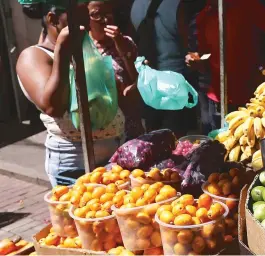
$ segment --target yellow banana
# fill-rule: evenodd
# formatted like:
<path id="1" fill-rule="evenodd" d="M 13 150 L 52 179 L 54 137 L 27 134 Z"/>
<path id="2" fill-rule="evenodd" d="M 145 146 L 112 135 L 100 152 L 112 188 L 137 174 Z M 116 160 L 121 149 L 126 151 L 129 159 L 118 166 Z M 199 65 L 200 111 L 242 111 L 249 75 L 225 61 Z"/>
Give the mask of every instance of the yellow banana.
<path id="1" fill-rule="evenodd" d="M 247 137 L 248 136 L 244 135 L 240 137 L 242 138 L 239 139 L 239 144 L 242 146 L 247 145 Z"/>
<path id="2" fill-rule="evenodd" d="M 258 107 L 260 105 L 257 103 L 247 103 L 246 106 L 248 110 L 254 108 L 254 109 Z"/>
<path id="3" fill-rule="evenodd" d="M 256 107 L 258 108 L 256 109 L 259 117 L 263 117 L 262 116 L 265 111 L 265 108 L 262 106 L 258 106 L 260 107 Z"/>
<path id="4" fill-rule="evenodd" d="M 243 124 L 243 132 L 245 136 L 247 136 L 254 123 L 254 118 L 252 117 L 248 117 L 247 119 Z"/>
<path id="5" fill-rule="evenodd" d="M 230 130 L 229 130 L 222 132 L 216 136 L 215 140 L 217 140 L 221 143 L 222 143 L 227 140 L 231 135 L 232 137 L 232 134 Z"/>
<path id="6" fill-rule="evenodd" d="M 255 152 L 252 157 L 252 161 L 254 161 L 259 158 L 261 157 L 261 150 L 259 150 Z"/>
<path id="7" fill-rule="evenodd" d="M 257 116 L 254 120 L 254 131 L 257 138 L 259 139 L 264 137 L 264 133 L 262 123 L 260 118 L 258 117 Z"/>
<path id="8" fill-rule="evenodd" d="M 254 127 L 253 124 L 251 128 L 248 132 L 247 137 L 247 142 L 250 147 L 254 147 L 255 145 L 256 140 L 255 136 Z"/>
<path id="9" fill-rule="evenodd" d="M 248 113 L 248 109 L 243 107 L 239 107 L 238 110 L 238 111 L 242 111 Z"/>
<path id="10" fill-rule="evenodd" d="M 251 157 L 255 151 L 254 149 L 249 146 L 248 145 L 245 149 L 244 153 L 247 157 Z"/>
<path id="11" fill-rule="evenodd" d="M 237 145 L 230 151 L 229 156 L 229 160 L 233 162 L 236 161 L 238 161 L 240 152 L 240 146 L 239 144 Z"/>
<path id="12" fill-rule="evenodd" d="M 246 149 L 247 145 L 242 145 L 244 146 L 239 146 L 241 147 L 241 151 L 244 153 Z"/>
<path id="13" fill-rule="evenodd" d="M 244 124 L 241 124 L 241 125 L 237 127 L 234 133 L 234 137 L 238 140 L 244 135 L 243 128 Z"/>
<path id="14" fill-rule="evenodd" d="M 255 107 L 251 108 L 249 108 L 249 114 L 251 117 L 255 117 L 259 116 L 259 114 L 257 110 L 258 107 L 253 108 Z"/>
<path id="15" fill-rule="evenodd" d="M 265 94 L 263 94 L 259 96 L 258 99 L 260 103 L 260 104 L 264 104 L 265 102 Z"/>
<path id="16" fill-rule="evenodd" d="M 230 137 L 223 143 L 226 149 L 229 151 L 234 147 L 237 142 L 237 140 L 232 136 Z"/>
<path id="17" fill-rule="evenodd" d="M 260 100 L 256 98 L 251 98 L 250 100 L 250 104 L 251 103 L 264 107 L 265 107 L 265 103 Z"/>
<path id="18" fill-rule="evenodd" d="M 243 153 L 240 158 L 240 161 L 243 161 L 248 158 L 246 154 L 244 153 Z"/>
<path id="19" fill-rule="evenodd" d="M 238 116 L 245 115 L 249 114 L 245 111 L 234 111 L 230 113 L 225 117 L 226 122 L 228 123 Z"/>
<path id="20" fill-rule="evenodd" d="M 261 118 L 261 121 L 264 128 L 265 128 L 265 117 Z"/>
<path id="21" fill-rule="evenodd" d="M 260 84 L 257 88 L 254 94 L 257 95 L 258 95 L 262 94 L 265 90 L 265 82 L 261 84 Z"/>
<path id="22" fill-rule="evenodd" d="M 248 114 L 247 116 L 245 112 L 244 114 L 239 115 L 232 119 L 229 123 L 229 130 L 233 130 L 237 128 L 240 125 L 245 122 L 248 117 Z"/>

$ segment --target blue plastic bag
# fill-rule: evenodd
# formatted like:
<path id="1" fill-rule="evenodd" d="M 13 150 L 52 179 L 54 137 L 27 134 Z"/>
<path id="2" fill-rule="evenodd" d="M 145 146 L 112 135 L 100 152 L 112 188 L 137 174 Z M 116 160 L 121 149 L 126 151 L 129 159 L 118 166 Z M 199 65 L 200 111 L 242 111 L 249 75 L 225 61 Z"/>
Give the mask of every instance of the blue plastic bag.
<path id="1" fill-rule="evenodd" d="M 91 38 L 86 34 L 84 38 L 83 45 L 83 52 L 85 72 L 88 95 L 88 99 L 90 106 L 90 114 L 92 129 L 95 130 L 102 129 L 108 126 L 112 122 L 116 115 L 118 110 L 118 99 L 115 76 L 111 56 L 102 56 L 98 51 Z M 69 111 L 72 122 L 75 128 L 79 129 L 80 123 L 77 98 L 76 92 L 74 74 L 72 70 L 70 73 L 70 107 Z"/>
<path id="2" fill-rule="evenodd" d="M 148 66 L 143 64 L 145 57 L 138 57 L 135 63 L 135 66 L 139 74 L 138 81 L 138 89 L 145 103 L 149 106 L 155 109 L 162 110 L 179 110 L 185 108 L 183 107 L 191 108 L 197 105 L 198 101 L 198 94 L 195 90 L 186 80 L 181 74 L 175 72 L 169 71 L 159 71 L 152 69 Z M 193 103 L 189 103 L 189 92 L 193 99 Z"/>

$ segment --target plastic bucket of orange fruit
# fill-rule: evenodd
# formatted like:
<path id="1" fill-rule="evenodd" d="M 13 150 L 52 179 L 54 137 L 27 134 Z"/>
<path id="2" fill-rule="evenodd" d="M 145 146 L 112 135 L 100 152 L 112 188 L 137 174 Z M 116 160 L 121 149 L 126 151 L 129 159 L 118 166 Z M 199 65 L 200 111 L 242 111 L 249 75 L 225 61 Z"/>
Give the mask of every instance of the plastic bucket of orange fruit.
<path id="1" fill-rule="evenodd" d="M 84 249 L 95 251 L 108 251 L 113 248 L 119 245 L 122 245 L 122 240 L 118 224 L 115 216 L 113 215 L 108 216 L 100 218 L 80 218 L 75 216 L 74 212 L 77 208 L 74 206 L 72 206 L 69 211 L 70 215 L 74 220 L 77 228 L 78 234 L 81 240 Z"/>
<path id="2" fill-rule="evenodd" d="M 70 200 L 68 201 L 54 201 L 53 198 L 53 191 L 51 191 L 44 195 L 44 201 L 48 203 L 51 221 L 54 231 L 54 232 L 60 236 L 65 237 L 75 237 L 77 236 L 77 232 L 76 227 L 74 221 L 70 216 L 69 214 Z M 73 186 L 69 187 L 67 188 L 69 189 Z"/>
<path id="3" fill-rule="evenodd" d="M 128 209 L 119 209 L 112 205 L 112 209 L 116 216 L 120 229 L 123 241 L 125 248 L 131 251 L 145 250 L 147 249 L 159 247 L 162 245 L 159 227 L 154 218 L 157 210 L 160 206 L 166 203 L 170 203 L 176 199 L 180 196 L 179 192 L 177 196 L 167 200 L 139 207 L 136 207 Z"/>
<path id="4" fill-rule="evenodd" d="M 184 218 L 187 214 L 183 214 L 176 217 L 172 213 L 170 217 L 173 217 L 172 221 L 168 221 L 168 223 L 162 222 L 162 212 L 165 216 L 169 210 L 165 207 L 169 205 L 161 206 L 165 208 L 163 211 L 158 210 L 157 214 L 155 216 L 155 221 L 159 224 L 164 253 L 164 255 L 214 255 L 221 251 L 225 246 L 224 241 L 225 229 L 224 218 L 228 215 L 229 211 L 228 207 L 221 202 L 217 202 L 222 206 L 224 210 L 221 216 L 217 220 L 213 220 L 205 223 L 188 225 L 176 225 L 171 223 L 177 223 L 176 220 L 178 218 Z M 186 221 L 179 219 L 178 223 Z M 191 216 L 190 218 L 193 224 L 194 223 Z"/>
<path id="5" fill-rule="evenodd" d="M 129 176 L 131 183 L 131 188 L 137 187 L 141 187 L 144 184 L 149 184 L 149 185 L 153 184 L 157 182 L 163 182 L 163 184 L 172 186 L 173 187 L 178 190 L 180 189 L 181 182 L 181 178 L 179 174 L 175 171 L 173 171 L 170 169 L 166 169 L 162 172 L 156 168 L 153 169 L 149 172 L 143 172 L 142 170 L 138 169 L 134 170 L 130 176 Z M 152 176 L 152 171 L 153 171 L 154 174 Z M 134 172 L 136 172 L 136 175 L 134 175 Z M 139 172 L 139 176 L 137 176 L 138 174 Z"/>

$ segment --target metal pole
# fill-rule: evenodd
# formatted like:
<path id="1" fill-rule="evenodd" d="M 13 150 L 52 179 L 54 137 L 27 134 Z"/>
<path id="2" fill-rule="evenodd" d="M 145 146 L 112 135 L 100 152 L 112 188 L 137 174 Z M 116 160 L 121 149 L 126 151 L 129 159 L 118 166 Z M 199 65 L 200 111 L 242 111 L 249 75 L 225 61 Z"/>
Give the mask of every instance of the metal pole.
<path id="1" fill-rule="evenodd" d="M 221 116 L 221 124 L 223 128 L 225 124 L 225 116 L 227 113 L 227 80 L 225 51 L 226 47 L 226 34 L 225 15 L 224 4 L 223 0 L 218 0 L 219 18 L 219 25 L 220 55 L 220 90 Z"/>
<path id="2" fill-rule="evenodd" d="M 85 171 L 90 173 L 95 167 L 95 161 L 93 143 L 92 132 L 92 128 L 90 118 L 88 95 L 87 91 L 85 73 L 81 39 L 79 40 L 79 24 L 75 23 L 78 13 L 76 13 L 77 7 L 77 0 L 69 0 L 68 17 L 68 22 L 70 38 L 72 50 L 73 58 L 73 63 L 75 74 L 75 79 L 78 101 L 80 120 L 80 126 L 84 159 Z"/>

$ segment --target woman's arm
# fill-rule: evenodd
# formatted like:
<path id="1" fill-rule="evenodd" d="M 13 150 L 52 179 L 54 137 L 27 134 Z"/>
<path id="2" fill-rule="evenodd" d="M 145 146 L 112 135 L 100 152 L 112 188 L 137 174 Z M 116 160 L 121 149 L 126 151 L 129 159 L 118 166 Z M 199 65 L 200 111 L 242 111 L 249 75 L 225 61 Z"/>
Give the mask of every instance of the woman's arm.
<path id="1" fill-rule="evenodd" d="M 68 28 L 62 30 L 57 40 L 54 53 L 54 61 L 44 52 L 34 47 L 29 48 L 24 51 L 19 58 L 17 65 L 17 73 L 25 89 L 36 106 L 47 115 L 55 117 L 61 117 L 67 109 L 69 94 L 69 72 L 70 58 L 68 44 L 68 34 L 69 36 Z"/>

